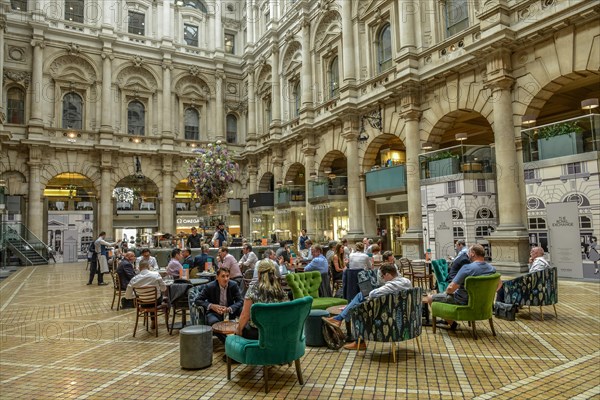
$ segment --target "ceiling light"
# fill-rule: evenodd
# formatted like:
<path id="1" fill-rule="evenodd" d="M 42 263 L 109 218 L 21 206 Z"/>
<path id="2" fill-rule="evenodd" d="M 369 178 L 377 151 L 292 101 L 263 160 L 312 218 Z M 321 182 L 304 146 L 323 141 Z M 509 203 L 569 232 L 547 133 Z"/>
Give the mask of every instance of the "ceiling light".
<path id="1" fill-rule="evenodd" d="M 467 134 L 465 133 L 458 133 L 455 135 L 455 139 L 458 141 L 462 141 L 467 140 Z"/>
<path id="2" fill-rule="evenodd" d="M 431 143 L 429 142 L 425 142 L 421 144 L 422 151 L 423 150 L 431 150 L 433 147 Z"/>
<path id="3" fill-rule="evenodd" d="M 532 125 L 536 123 L 536 116 L 532 115 L 524 115 L 522 118 L 522 124 L 525 125 Z"/>

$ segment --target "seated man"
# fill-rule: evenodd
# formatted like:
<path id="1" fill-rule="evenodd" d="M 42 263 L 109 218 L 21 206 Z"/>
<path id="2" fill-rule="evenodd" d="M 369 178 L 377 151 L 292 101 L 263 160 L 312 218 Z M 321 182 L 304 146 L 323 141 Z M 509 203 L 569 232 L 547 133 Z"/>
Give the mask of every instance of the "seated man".
<path id="1" fill-rule="evenodd" d="M 144 260 L 148 263 L 149 267 L 150 270 L 154 270 L 158 271 L 159 267 L 155 257 L 154 257 L 150 255 L 150 251 L 148 248 L 144 248 L 141 252 L 141 256 L 137 258 L 136 265 L 136 270 L 139 270 L 139 266 L 140 262 Z"/>
<path id="2" fill-rule="evenodd" d="M 267 249 L 263 254 L 263 260 L 269 260 L 273 265 L 275 267 L 276 277 L 279 278 L 288 273 L 287 269 L 284 264 L 282 256 L 277 257 L 276 252 L 271 249 Z M 259 271 L 259 263 L 255 264 L 252 280 L 257 282 Z"/>
<path id="3" fill-rule="evenodd" d="M 551 265 L 544 258 L 544 251 L 542 247 L 534 247 L 530 250 L 529 267 L 529 273 L 539 272 L 551 267 Z M 500 290 L 503 286 L 499 286 L 497 294 L 496 301 L 501 302 L 505 302 L 505 294 L 504 290 Z M 501 284 L 503 285 L 505 281 L 502 281 Z"/>
<path id="4" fill-rule="evenodd" d="M 239 261 L 239 265 L 243 274 L 248 270 L 254 270 L 255 266 L 258 262 L 257 255 L 253 252 L 251 244 L 245 243 L 242 247 L 242 251 L 243 255 Z"/>
<path id="5" fill-rule="evenodd" d="M 230 271 L 226 267 L 218 269 L 216 280 L 206 285 L 197 300 L 197 304 L 203 306 L 206 311 L 206 321 L 208 325 L 212 325 L 216 323 L 224 320 L 224 314 L 228 312 L 229 318 L 234 319 L 239 316 L 243 303 L 243 298 L 237 283 L 230 281 Z M 216 335 L 223 343 L 225 340 L 225 335 Z"/>
<path id="6" fill-rule="evenodd" d="M 431 295 L 424 299 L 425 303 L 430 304 L 433 302 L 441 302 L 460 305 L 468 305 L 468 294 L 465 287 L 465 281 L 468 276 L 481 276 L 494 274 L 496 271 L 494 267 L 486 262 L 484 258 L 485 254 L 484 248 L 480 244 L 475 244 L 470 247 L 468 251 L 468 256 L 472 263 L 463 266 L 449 285 L 444 293 Z M 451 330 L 456 330 L 458 326 L 457 321 L 446 321 Z M 446 329 L 448 326 L 439 326 Z"/>
<path id="7" fill-rule="evenodd" d="M 346 306 L 340 314 L 334 317 L 323 317 L 323 320 L 328 324 L 338 328 L 340 327 L 342 320 L 349 320 L 350 311 L 355 308 L 361 303 L 369 298 L 374 298 L 383 296 L 389 294 L 394 294 L 404 290 L 412 288 L 412 284 L 409 279 L 399 276 L 396 268 L 393 264 L 387 263 L 383 263 L 380 269 L 381 274 L 385 283 L 383 286 L 372 290 L 366 299 L 361 292 L 357 293 L 350 303 Z M 345 349 L 352 350 L 358 350 L 358 342 L 353 342 L 344 346 Z M 367 344 L 363 342 L 360 347 L 360 349 L 365 349 Z"/>
<path id="8" fill-rule="evenodd" d="M 466 246 L 465 241 L 461 239 L 456 241 L 455 248 L 457 255 L 452 262 L 449 268 L 448 274 L 446 282 L 451 283 L 454 278 L 460 269 L 465 265 L 470 263 L 468 255 L 468 249 Z"/>
<path id="9" fill-rule="evenodd" d="M 126 291 L 130 281 L 134 278 L 136 274 L 134 268 L 133 264 L 136 260 L 135 253 L 131 251 L 125 253 L 123 260 L 119 264 L 117 269 L 117 273 L 119 277 L 120 287 L 122 291 Z M 121 308 L 132 308 L 134 303 L 130 300 L 122 297 L 121 302 Z"/>
<path id="10" fill-rule="evenodd" d="M 158 272 L 149 270 L 150 265 L 148 261 L 142 260 L 139 264 L 139 274 L 132 278 L 129 283 L 126 290 L 125 297 L 127 299 L 134 299 L 135 295 L 133 289 L 146 286 L 155 286 L 158 294 L 158 303 L 162 303 L 164 292 L 165 294 L 167 288 L 162 278 Z M 155 329 L 154 320 L 152 323 L 151 329 Z"/>
<path id="11" fill-rule="evenodd" d="M 327 260 L 322 253 L 322 249 L 320 245 L 314 245 L 310 247 L 312 258 L 310 262 L 304 269 L 305 272 L 316 271 L 320 272 L 321 274 L 329 272 L 329 266 Z"/>
<path id="12" fill-rule="evenodd" d="M 200 273 L 206 271 L 205 267 L 209 259 L 209 255 L 208 253 L 210 248 L 208 244 L 203 244 L 201 247 L 201 254 L 198 255 L 194 257 L 193 266 L 194 268 L 198 268 L 198 272 Z M 209 265 L 209 268 L 212 268 L 212 265 Z"/>
<path id="13" fill-rule="evenodd" d="M 228 253 L 228 248 L 224 246 L 221 246 L 218 252 L 218 264 L 219 268 L 227 268 L 230 272 L 230 279 L 236 283 L 241 287 L 243 280 L 243 276 L 238 263 L 234 256 Z"/>

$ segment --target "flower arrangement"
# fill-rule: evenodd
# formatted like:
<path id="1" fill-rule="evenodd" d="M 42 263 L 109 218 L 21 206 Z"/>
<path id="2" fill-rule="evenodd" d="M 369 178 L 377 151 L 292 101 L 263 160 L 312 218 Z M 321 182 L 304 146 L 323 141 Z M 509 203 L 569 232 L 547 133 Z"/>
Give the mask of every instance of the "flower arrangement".
<path id="1" fill-rule="evenodd" d="M 188 167 L 188 185 L 194 189 L 200 201 L 203 205 L 218 203 L 220 198 L 225 195 L 231 183 L 233 183 L 239 170 L 239 166 L 231 158 L 226 147 L 220 140 L 215 143 L 209 143 L 204 147 L 199 148 L 195 150 L 196 156 L 193 160 L 186 160 Z"/>

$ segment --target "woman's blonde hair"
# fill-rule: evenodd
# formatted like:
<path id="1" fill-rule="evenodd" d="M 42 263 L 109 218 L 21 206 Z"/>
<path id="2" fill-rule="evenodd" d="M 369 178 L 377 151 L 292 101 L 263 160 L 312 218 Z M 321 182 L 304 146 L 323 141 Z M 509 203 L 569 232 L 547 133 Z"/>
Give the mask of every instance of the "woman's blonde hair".
<path id="1" fill-rule="evenodd" d="M 284 299 L 286 295 L 281 286 L 278 278 L 276 274 L 276 268 L 274 264 L 268 259 L 263 259 L 258 266 L 258 289 L 259 293 L 271 294 L 273 298 Z"/>

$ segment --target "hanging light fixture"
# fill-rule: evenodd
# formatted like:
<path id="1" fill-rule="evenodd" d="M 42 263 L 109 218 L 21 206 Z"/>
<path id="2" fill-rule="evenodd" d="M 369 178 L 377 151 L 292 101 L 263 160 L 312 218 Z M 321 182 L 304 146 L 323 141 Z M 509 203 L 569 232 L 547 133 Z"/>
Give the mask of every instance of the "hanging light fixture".
<path id="1" fill-rule="evenodd" d="M 431 143 L 429 142 L 425 142 L 421 144 L 422 151 L 423 150 L 431 150 L 433 147 Z"/>

